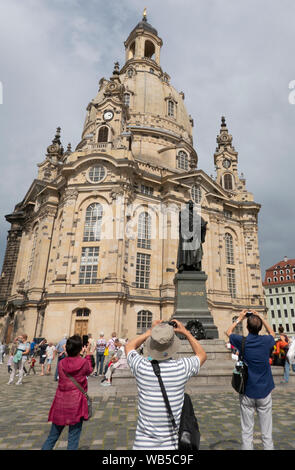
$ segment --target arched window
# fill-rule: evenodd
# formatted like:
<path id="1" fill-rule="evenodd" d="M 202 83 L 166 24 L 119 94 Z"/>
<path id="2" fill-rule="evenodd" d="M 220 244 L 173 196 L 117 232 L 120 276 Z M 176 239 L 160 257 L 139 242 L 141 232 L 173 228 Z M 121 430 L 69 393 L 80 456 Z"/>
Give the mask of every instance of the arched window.
<path id="1" fill-rule="evenodd" d="M 169 117 L 174 117 L 175 113 L 175 105 L 174 101 L 170 100 L 168 100 L 168 108 L 167 113 Z"/>
<path id="2" fill-rule="evenodd" d="M 76 314 L 77 317 L 88 317 L 90 314 L 90 310 L 86 308 L 80 308 L 82 309 L 77 309 Z"/>
<path id="3" fill-rule="evenodd" d="M 178 154 L 177 159 L 177 167 L 180 169 L 188 170 L 189 166 L 188 161 L 188 156 L 186 152 L 182 151 L 181 150 Z"/>
<path id="4" fill-rule="evenodd" d="M 224 189 L 228 190 L 232 190 L 233 188 L 233 184 L 232 175 L 228 173 L 224 175 Z"/>
<path id="5" fill-rule="evenodd" d="M 129 50 L 128 59 L 130 59 L 134 57 L 135 55 L 135 40 L 130 46 Z"/>
<path id="6" fill-rule="evenodd" d="M 234 257 L 233 242 L 233 238 L 231 234 L 230 233 L 226 233 L 225 236 L 225 241 L 226 259 L 226 263 L 229 264 L 233 265 L 234 263 Z"/>
<path id="7" fill-rule="evenodd" d="M 144 57 L 148 58 L 152 58 L 155 53 L 155 46 L 152 41 L 147 40 L 146 42 L 145 40 L 145 44 Z"/>
<path id="8" fill-rule="evenodd" d="M 98 133 L 98 142 L 108 142 L 108 127 L 106 126 L 101 126 Z"/>
<path id="9" fill-rule="evenodd" d="M 147 249 L 151 249 L 151 217 L 147 212 L 143 212 L 139 215 L 138 222 L 138 234 L 137 247 Z"/>
<path id="10" fill-rule="evenodd" d="M 202 196 L 202 192 L 200 186 L 196 185 L 193 185 L 191 191 L 191 195 L 193 200 L 196 204 L 200 204 Z"/>
<path id="11" fill-rule="evenodd" d="M 102 215 L 103 213 L 101 204 L 97 203 L 93 203 L 87 207 L 85 220 L 84 233 L 83 241 L 100 241 L 101 229 Z"/>
<path id="12" fill-rule="evenodd" d="M 145 310 L 141 310 L 141 311 L 137 313 L 137 334 L 141 334 L 151 327 L 152 323 L 152 313 L 149 311 Z"/>

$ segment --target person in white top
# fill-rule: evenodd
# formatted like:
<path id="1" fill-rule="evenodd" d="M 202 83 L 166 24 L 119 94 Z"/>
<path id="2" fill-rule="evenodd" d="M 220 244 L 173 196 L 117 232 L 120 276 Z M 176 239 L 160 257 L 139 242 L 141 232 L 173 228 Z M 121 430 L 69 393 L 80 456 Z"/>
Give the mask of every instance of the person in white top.
<path id="1" fill-rule="evenodd" d="M 125 347 L 127 362 L 136 380 L 138 391 L 138 419 L 133 450 L 170 450 L 178 448 L 178 437 L 176 431 L 172 428 L 159 383 L 151 364 L 151 359 L 159 362 L 161 375 L 176 424 L 179 427 L 181 413 L 184 400 L 185 385 L 191 376 L 198 374 L 200 368 L 206 360 L 207 356 L 205 351 L 200 344 L 184 326 L 181 322 L 173 319 L 174 326 L 166 322 L 158 321 L 154 322 L 151 329 L 127 343 Z M 180 341 L 175 333 L 185 336 L 189 342 L 194 354 L 189 357 L 175 358 L 179 349 Z M 142 356 L 136 350 L 145 342 L 148 358 Z"/>
<path id="2" fill-rule="evenodd" d="M 15 385 L 22 385 L 22 381 L 24 373 L 24 365 L 28 358 L 28 355 L 30 351 L 30 344 L 27 340 L 28 336 L 25 334 L 17 337 L 14 341 L 16 345 L 16 351 L 14 355 L 13 362 L 13 366 L 12 370 L 10 374 L 9 382 L 7 384 L 9 385 L 13 383 L 17 370 L 19 371 L 19 378 Z"/>
<path id="3" fill-rule="evenodd" d="M 128 368 L 126 355 L 124 346 L 126 342 L 124 339 L 116 339 L 114 343 L 115 346 L 117 350 L 115 354 L 113 356 L 111 360 L 111 365 L 109 366 L 105 375 L 106 381 L 105 381 L 100 384 L 103 386 L 109 386 L 111 385 L 112 375 L 116 369 Z"/>
<path id="4" fill-rule="evenodd" d="M 51 365 L 54 357 L 55 347 L 52 342 L 49 342 L 45 352 L 46 354 L 46 358 L 45 362 L 47 366 L 46 373 L 46 375 L 49 375 L 51 372 Z"/>

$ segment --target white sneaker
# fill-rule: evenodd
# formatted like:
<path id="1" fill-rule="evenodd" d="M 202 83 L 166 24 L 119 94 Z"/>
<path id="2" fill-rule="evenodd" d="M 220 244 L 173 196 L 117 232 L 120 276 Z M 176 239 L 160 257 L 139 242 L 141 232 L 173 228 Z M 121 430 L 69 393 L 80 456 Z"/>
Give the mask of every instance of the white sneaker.
<path id="1" fill-rule="evenodd" d="M 12 384 L 14 382 L 10 380 L 9 381 L 7 384 L 8 385 Z"/>
<path id="2" fill-rule="evenodd" d="M 16 385 L 22 385 L 22 382 L 18 381 L 17 383 L 16 381 Z"/>

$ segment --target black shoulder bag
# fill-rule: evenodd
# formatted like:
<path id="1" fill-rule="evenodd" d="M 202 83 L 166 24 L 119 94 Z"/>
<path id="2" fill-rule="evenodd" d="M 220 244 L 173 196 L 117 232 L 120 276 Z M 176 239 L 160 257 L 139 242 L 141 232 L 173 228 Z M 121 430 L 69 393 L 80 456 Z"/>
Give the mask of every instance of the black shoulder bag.
<path id="1" fill-rule="evenodd" d="M 245 347 L 246 337 L 243 336 L 242 341 L 242 346 L 241 351 L 239 355 L 239 360 L 236 365 L 232 375 L 232 385 L 235 391 L 236 391 L 240 394 L 244 394 L 245 392 L 247 382 L 248 374 L 248 366 L 245 364 L 244 359 L 244 351 Z"/>
<path id="2" fill-rule="evenodd" d="M 178 436 L 178 450 L 187 451 L 195 451 L 199 450 L 200 440 L 200 433 L 198 423 L 194 411 L 190 396 L 186 392 L 184 395 L 184 401 L 181 416 L 179 430 L 174 418 L 168 398 L 160 373 L 160 368 L 157 360 L 151 361 L 154 372 L 158 379 L 163 396 L 166 406 L 169 418 L 171 422 L 174 429 Z"/>

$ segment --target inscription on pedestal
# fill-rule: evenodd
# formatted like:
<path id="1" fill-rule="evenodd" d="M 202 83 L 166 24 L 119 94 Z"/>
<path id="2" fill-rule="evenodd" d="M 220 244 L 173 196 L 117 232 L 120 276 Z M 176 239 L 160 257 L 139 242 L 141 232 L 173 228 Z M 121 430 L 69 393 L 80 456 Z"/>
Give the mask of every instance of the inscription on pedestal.
<path id="1" fill-rule="evenodd" d="M 179 320 L 185 325 L 190 325 L 194 327 L 193 330 L 196 331 L 196 324 L 199 330 L 204 330 L 206 339 L 218 339 L 218 331 L 216 326 L 214 325 L 213 318 L 209 310 L 208 305 L 206 291 L 206 285 L 207 275 L 202 271 L 188 271 L 176 274 L 174 281 L 176 293 L 175 298 L 175 309 L 173 317 Z M 198 325 L 199 322 L 202 325 Z"/>

